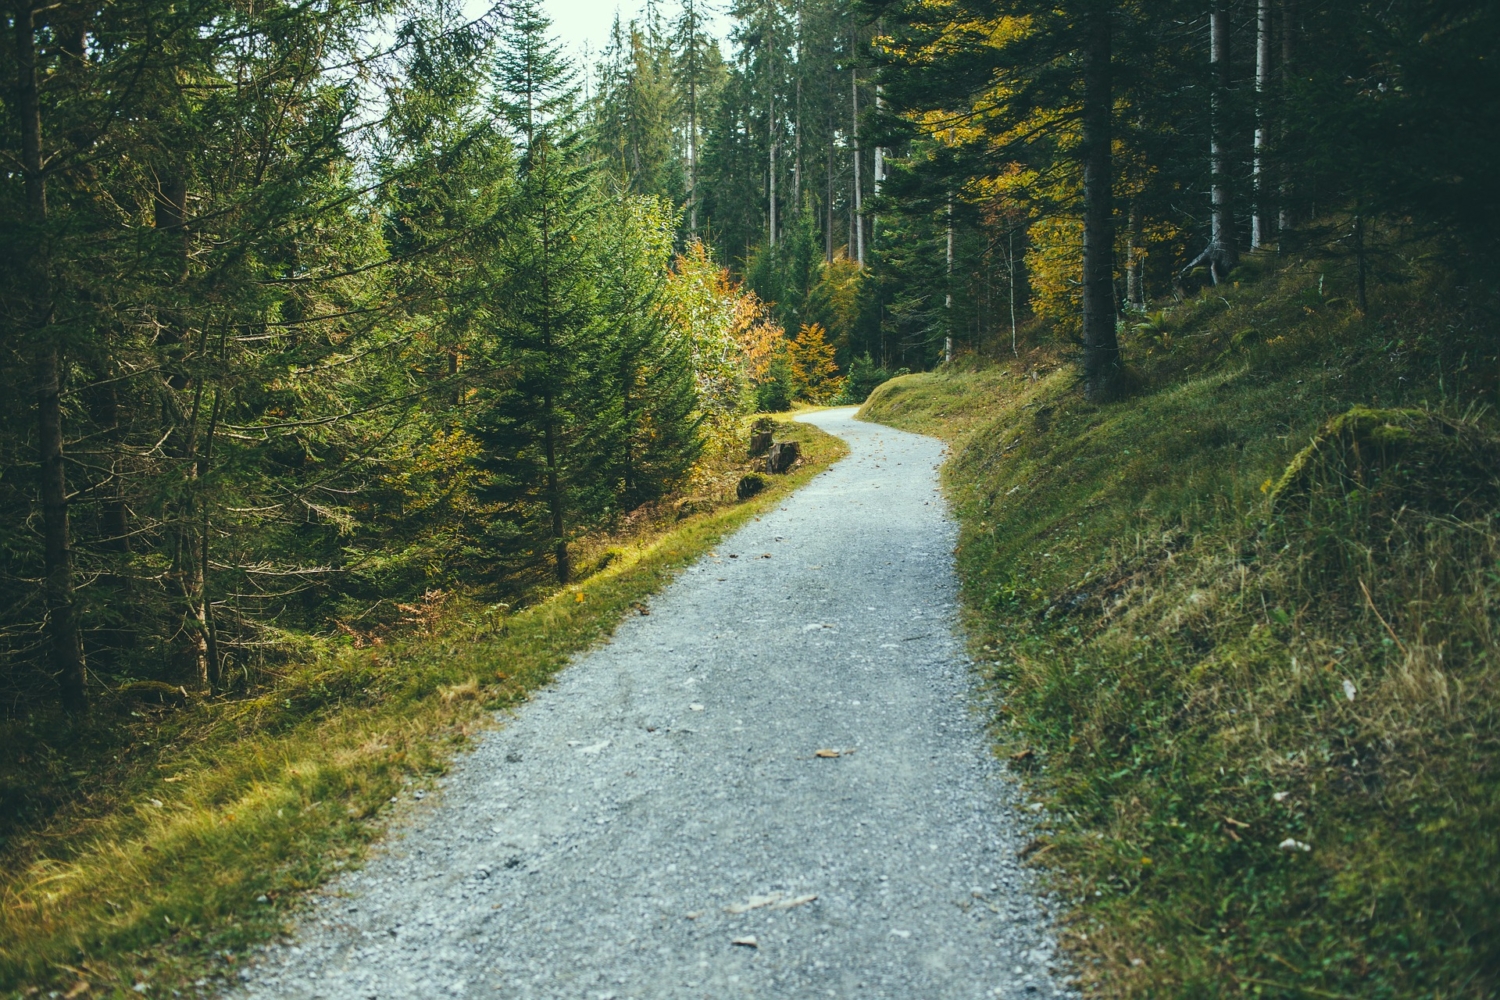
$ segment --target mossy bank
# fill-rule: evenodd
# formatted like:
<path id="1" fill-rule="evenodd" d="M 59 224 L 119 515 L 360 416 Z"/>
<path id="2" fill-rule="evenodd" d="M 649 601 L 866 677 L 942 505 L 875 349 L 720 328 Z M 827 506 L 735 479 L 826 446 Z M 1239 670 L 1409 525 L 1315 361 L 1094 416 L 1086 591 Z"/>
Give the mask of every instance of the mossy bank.
<path id="1" fill-rule="evenodd" d="M 1493 997 L 1500 988 L 1500 688 L 1496 625 L 1500 610 L 1500 473 L 1493 412 L 1497 368 L 1494 299 L 1429 273 L 1381 290 L 1364 316 L 1334 294 L 1343 275 L 1267 268 L 1157 314 L 1133 318 L 1124 342 L 1137 387 L 1130 399 L 1103 407 L 1084 402 L 1068 359 L 1052 350 L 898 379 L 877 390 L 862 412 L 867 418 L 946 437 L 955 447 L 945 478 L 963 526 L 958 558 L 972 638 L 988 682 L 997 737 L 1050 807 L 1051 825 L 1029 856 L 1049 867 L 1075 905 L 1067 921 L 1077 970 L 1096 994 L 1111 997 Z"/>

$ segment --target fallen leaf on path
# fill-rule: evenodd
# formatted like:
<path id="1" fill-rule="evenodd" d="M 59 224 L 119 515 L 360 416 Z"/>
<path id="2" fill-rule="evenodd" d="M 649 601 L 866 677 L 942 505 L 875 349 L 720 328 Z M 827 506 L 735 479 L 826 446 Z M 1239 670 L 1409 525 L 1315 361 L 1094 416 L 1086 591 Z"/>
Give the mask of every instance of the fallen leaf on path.
<path id="1" fill-rule="evenodd" d="M 841 756 L 841 751 L 830 749 L 820 749 L 816 751 L 814 756 L 820 758 L 837 758 Z"/>
<path id="2" fill-rule="evenodd" d="M 740 946 L 758 949 L 758 943 L 756 938 L 752 935 L 733 939 L 731 945 Z"/>
<path id="3" fill-rule="evenodd" d="M 689 706 L 691 710 L 697 712 L 701 712 L 705 710 L 705 706 L 701 704 L 697 703 L 693 703 Z"/>
<path id="4" fill-rule="evenodd" d="M 784 897 L 783 893 L 775 892 L 767 895 L 758 895 L 750 897 L 746 902 L 725 907 L 725 912 L 732 914 L 740 914 L 777 903 Z"/>
<path id="5" fill-rule="evenodd" d="M 579 747 L 578 752 L 582 754 L 597 754 L 605 748 L 610 745 L 610 740 L 607 739 L 586 747 Z"/>
<path id="6" fill-rule="evenodd" d="M 686 919 L 695 920 L 699 918 L 704 914 L 700 911 L 694 911 L 685 914 Z"/>
<path id="7" fill-rule="evenodd" d="M 85 980 L 79 980 L 62 996 L 67 1000 L 73 1000 L 85 993 L 91 988 L 91 984 Z"/>
<path id="8" fill-rule="evenodd" d="M 771 909 L 780 910 L 784 910 L 807 904 L 818 899 L 817 894 L 810 894 L 802 896 L 796 897 L 779 902 L 773 905 Z"/>

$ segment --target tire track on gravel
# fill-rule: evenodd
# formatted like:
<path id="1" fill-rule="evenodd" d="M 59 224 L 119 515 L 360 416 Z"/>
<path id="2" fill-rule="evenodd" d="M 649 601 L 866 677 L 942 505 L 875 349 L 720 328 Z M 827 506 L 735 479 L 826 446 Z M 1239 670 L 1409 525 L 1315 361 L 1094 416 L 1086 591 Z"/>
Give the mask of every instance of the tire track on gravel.
<path id="1" fill-rule="evenodd" d="M 274 946 L 242 974 L 239 995 L 256 998 L 791 998 L 812 997 L 965 998 L 1069 995 L 1047 974 L 1053 947 L 1045 901 L 1015 857 L 1030 828 L 970 706 L 971 669 L 955 631 L 954 529 L 937 488 L 940 441 L 853 420 L 852 407 L 802 418 L 848 440 L 852 454 L 769 513 L 736 533 L 652 601 L 651 615 L 630 618 L 609 644 L 584 656 L 455 767 L 440 790 L 364 867 L 325 886 L 289 942 Z"/>

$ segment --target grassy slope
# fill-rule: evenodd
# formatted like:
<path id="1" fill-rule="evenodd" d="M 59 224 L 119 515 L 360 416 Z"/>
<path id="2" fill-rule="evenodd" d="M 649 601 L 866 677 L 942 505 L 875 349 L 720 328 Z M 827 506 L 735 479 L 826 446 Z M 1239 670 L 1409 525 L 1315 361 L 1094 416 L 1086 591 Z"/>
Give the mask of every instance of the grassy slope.
<path id="1" fill-rule="evenodd" d="M 752 501 L 697 515 L 620 548 L 606 570 L 549 600 L 500 621 L 454 613 L 435 616 L 428 635 L 381 648 L 349 649 L 293 667 L 277 685 L 253 698 L 199 704 L 178 710 L 137 711 L 124 739 L 106 756 L 104 736 L 86 734 L 45 762 L 47 747 L 5 756 L 9 783 L 30 765 L 32 776 L 81 767 L 77 804 L 6 844 L 0 887 L 0 995 L 32 995 L 35 986 L 90 984 L 92 996 L 126 995 L 137 981 L 169 986 L 233 967 L 233 952 L 280 931 L 303 891 L 356 858 L 398 807 L 389 804 L 416 780 L 441 771 L 457 749 L 493 721 L 492 711 L 522 702 L 581 650 L 608 637 L 619 620 L 727 533 L 773 505 L 847 451 L 841 442 L 805 424 L 782 424 L 777 437 L 801 442 L 805 461 Z M 7 733 L 19 745 L 25 733 Z"/>
<path id="2" fill-rule="evenodd" d="M 1080 399 L 1070 370 L 1032 356 L 1009 364 L 906 377 L 884 385 L 863 408 L 865 417 L 947 438 L 956 448 L 945 474 L 962 523 L 959 563 L 976 650 L 993 678 L 997 732 L 1005 749 L 1029 767 L 1057 822 L 1038 854 L 1076 901 L 1069 934 L 1083 976 L 1100 995 L 1115 997 L 1494 997 L 1500 985 L 1500 718 L 1496 713 L 1500 534 L 1494 507 L 1456 509 L 1413 489 L 1439 465 L 1416 446 L 1382 473 L 1367 455 L 1363 491 L 1336 476 L 1305 496 L 1272 500 L 1272 484 L 1325 421 L 1358 403 L 1452 412 L 1495 399 L 1495 323 L 1478 309 L 1431 308 L 1460 295 L 1432 280 L 1380 292 L 1365 320 L 1334 296 L 1338 276 L 1307 270 L 1249 278 L 1244 287 L 1187 301 L 1126 342 L 1143 386 L 1129 401 L 1101 408 Z M 1493 417 L 1442 425 L 1419 413 L 1399 417 L 1388 435 L 1438 426 L 1494 456 Z M 1488 472 L 1461 486 L 1495 497 Z M 1358 465 L 1358 453 L 1329 447 L 1319 454 Z"/>

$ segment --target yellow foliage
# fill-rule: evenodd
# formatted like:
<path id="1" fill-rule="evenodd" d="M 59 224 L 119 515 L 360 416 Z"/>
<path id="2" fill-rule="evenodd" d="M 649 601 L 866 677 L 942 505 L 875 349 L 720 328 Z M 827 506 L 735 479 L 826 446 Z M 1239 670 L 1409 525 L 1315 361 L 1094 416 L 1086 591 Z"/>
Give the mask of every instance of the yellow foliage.
<path id="1" fill-rule="evenodd" d="M 1064 330 L 1077 330 L 1081 325 L 1082 219 L 1053 216 L 1034 222 L 1028 232 L 1031 248 L 1025 257 L 1032 288 L 1032 307 L 1037 315 L 1055 320 Z"/>
<path id="2" fill-rule="evenodd" d="M 802 327 L 787 348 L 797 384 L 802 388 L 802 395 L 813 402 L 822 403 L 836 396 L 844 381 L 838 375 L 834 346 L 827 342 L 825 329 L 819 324 L 813 323 Z"/>

